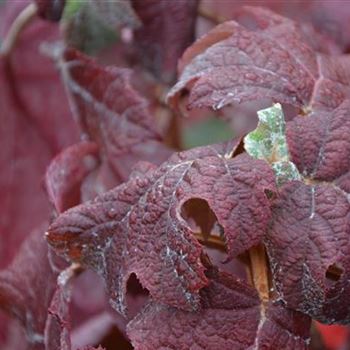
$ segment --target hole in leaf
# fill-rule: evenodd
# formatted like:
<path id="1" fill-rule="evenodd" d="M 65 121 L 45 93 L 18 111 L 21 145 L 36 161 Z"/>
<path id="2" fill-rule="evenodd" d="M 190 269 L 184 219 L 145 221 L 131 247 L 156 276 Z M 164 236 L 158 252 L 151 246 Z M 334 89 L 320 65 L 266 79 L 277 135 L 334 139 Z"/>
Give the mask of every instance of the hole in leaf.
<path id="1" fill-rule="evenodd" d="M 127 284 L 127 291 L 126 296 L 128 313 L 128 317 L 133 318 L 142 308 L 147 302 L 149 298 L 149 291 L 142 286 L 137 277 L 135 273 L 132 273 L 129 278 Z"/>
<path id="2" fill-rule="evenodd" d="M 118 349 L 128 350 L 132 350 L 133 348 L 132 344 L 131 343 L 121 331 L 115 326 L 111 328 L 111 329 L 101 341 L 100 343 L 96 344 L 95 345 L 97 348 L 99 344 L 103 348 L 107 350 L 112 350 L 116 349 L 116 344 L 118 344 Z"/>
<path id="3" fill-rule="evenodd" d="M 268 197 L 266 198 L 270 200 L 275 199 L 276 195 L 276 193 L 275 192 L 268 189 L 265 189 L 264 191 L 266 197 Z"/>
<path id="4" fill-rule="evenodd" d="M 337 264 L 333 264 L 328 267 L 328 268 L 325 275 L 327 284 L 333 284 L 337 282 L 341 277 L 343 273 L 343 269 L 338 265 Z"/>
<path id="5" fill-rule="evenodd" d="M 214 213 L 210 208 L 208 204 L 205 200 L 198 198 L 192 198 L 185 202 L 182 206 L 181 210 L 181 214 L 182 218 L 186 221 L 191 230 L 196 233 L 196 237 L 201 239 L 203 241 L 208 241 L 211 235 L 215 236 L 222 240 L 223 233 L 223 228 L 219 224 L 216 217 Z"/>
<path id="6" fill-rule="evenodd" d="M 218 222 L 216 215 L 210 208 L 208 204 L 205 200 L 198 198 L 193 198 L 184 203 L 181 209 L 181 215 L 193 232 L 195 237 L 203 246 L 205 253 L 208 257 L 211 263 L 216 266 L 221 270 L 235 275 L 242 279 L 247 279 L 246 268 L 244 263 L 240 258 L 228 259 L 226 251 L 226 247 L 223 227 Z"/>

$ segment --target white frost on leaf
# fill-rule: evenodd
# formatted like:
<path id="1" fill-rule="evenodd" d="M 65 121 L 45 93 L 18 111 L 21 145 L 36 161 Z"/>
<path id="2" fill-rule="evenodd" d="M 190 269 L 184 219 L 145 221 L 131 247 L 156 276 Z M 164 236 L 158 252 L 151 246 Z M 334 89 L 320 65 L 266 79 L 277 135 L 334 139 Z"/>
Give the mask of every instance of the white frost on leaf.
<path id="1" fill-rule="evenodd" d="M 248 154 L 255 158 L 265 160 L 270 164 L 276 175 L 276 181 L 279 186 L 287 181 L 296 180 L 301 180 L 301 176 L 295 164 L 289 161 L 289 154 L 287 141 L 285 133 L 285 121 L 282 106 L 278 103 L 277 103 L 270 107 L 257 112 L 259 120 L 257 128 L 244 137 L 244 147 Z"/>

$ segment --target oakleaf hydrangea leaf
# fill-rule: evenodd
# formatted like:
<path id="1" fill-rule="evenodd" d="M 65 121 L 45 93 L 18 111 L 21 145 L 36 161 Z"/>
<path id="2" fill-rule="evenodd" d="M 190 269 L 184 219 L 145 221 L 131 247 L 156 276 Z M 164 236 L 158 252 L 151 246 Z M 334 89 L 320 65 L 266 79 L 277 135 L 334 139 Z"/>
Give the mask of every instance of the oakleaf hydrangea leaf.
<path id="1" fill-rule="evenodd" d="M 346 100 L 330 114 L 326 112 L 313 113 L 306 118 L 299 117 L 287 124 L 287 138 L 292 160 L 298 167 L 300 171 L 305 176 L 315 180 L 332 182 L 350 172 L 350 117 L 350 100 Z M 349 191 L 344 186 L 344 190 Z"/>
<path id="2" fill-rule="evenodd" d="M 276 175 L 276 180 L 279 185 L 287 181 L 294 180 L 300 180 L 301 178 L 297 168 L 293 163 L 289 161 L 289 155 L 287 141 L 285 133 L 285 122 L 281 104 L 276 104 L 271 107 L 263 110 L 258 111 L 259 122 L 257 128 L 248 134 L 244 139 L 244 147 L 248 154 L 249 154 L 255 158 L 265 160 L 270 163 Z"/>
<path id="3" fill-rule="evenodd" d="M 254 31 L 234 21 L 229 21 L 221 24 L 201 38 L 185 51 L 181 67 L 183 68 L 179 80 L 169 93 L 168 100 L 170 104 L 176 106 L 183 90 L 190 89 L 188 108 L 208 107 L 219 109 L 229 104 L 238 103 L 264 98 L 269 98 L 282 103 L 286 103 L 299 107 L 307 106 L 312 96 L 312 90 L 317 78 L 317 62 L 315 53 L 307 44 L 305 38 L 299 26 L 290 20 L 277 15 L 267 9 L 249 8 L 250 12 L 264 11 L 268 17 L 280 18 L 280 22 L 264 30 Z M 279 36 L 276 28 L 282 29 L 284 26 L 287 30 L 289 40 Z"/>
<path id="4" fill-rule="evenodd" d="M 98 161 L 96 158 L 98 151 L 97 144 L 90 142 L 82 142 L 67 148 L 54 158 L 51 162 L 45 174 L 45 183 L 47 192 L 50 200 L 53 204 L 57 212 L 59 213 L 79 204 L 81 199 L 81 194 L 80 187 L 83 181 L 90 172 L 98 166 Z"/>
<path id="5" fill-rule="evenodd" d="M 176 68 L 178 60 L 183 52 L 194 39 L 196 23 L 198 0 L 175 1 L 161 0 L 132 0 L 132 6 L 142 23 L 141 27 L 135 31 L 135 41 L 136 47 L 140 53 L 140 57 L 142 62 L 155 73 L 156 76 L 166 82 L 171 82 L 176 76 Z"/>
<path id="6" fill-rule="evenodd" d="M 230 104 L 236 104 L 264 98 L 270 98 L 275 101 L 292 105 L 303 110 L 304 114 L 312 112 L 325 111 L 330 113 L 349 97 L 349 69 L 350 61 L 348 56 L 329 56 L 319 53 L 298 23 L 278 15 L 267 9 L 255 7 L 246 7 L 244 11 L 244 17 L 252 17 L 253 22 L 257 23 L 258 31 L 248 25 L 249 21 L 241 23 L 230 21 L 221 24 L 198 40 L 184 52 L 180 66 L 180 79 L 168 94 L 168 101 L 172 106 L 177 106 L 182 93 L 186 90 L 190 91 L 188 103 L 188 108 L 207 107 L 218 109 Z"/>
<path id="7" fill-rule="evenodd" d="M 101 167 L 87 180 L 90 184 L 82 186 L 92 193 L 86 197 L 93 198 L 97 193 L 101 193 L 127 180 L 132 169 L 138 161 L 147 161 L 159 164 L 166 160 L 173 152 L 161 142 L 162 138 L 157 129 L 155 118 L 149 111 L 147 100 L 134 89 L 131 83 L 131 71 L 125 68 L 102 66 L 89 57 L 73 49 L 53 48 L 53 55 L 60 67 L 62 78 L 70 99 L 73 115 L 78 122 L 85 136 L 98 144 Z"/>
<path id="8" fill-rule="evenodd" d="M 31 231 L 47 220 L 50 207 L 46 196 L 42 188 L 42 180 L 51 158 L 65 147 L 80 140 L 76 126 L 70 115 L 68 103 L 63 87 L 56 69 L 50 59 L 40 54 L 39 47 L 42 41 L 58 40 L 58 30 L 57 26 L 37 18 L 21 32 L 21 39 L 16 44 L 16 48 L 11 54 L 11 61 L 0 57 L 0 122 L 3 127 L 0 128 L 1 151 L 0 164 L 1 169 L 0 184 L 1 201 L 0 208 L 2 215 L 0 222 L 0 268 L 4 268 L 11 262 L 19 247 Z M 26 1 L 7 1 L 2 6 L 0 12 L 0 37 L 4 38 L 9 29 L 11 23 L 26 5 Z"/>
<path id="9" fill-rule="evenodd" d="M 135 273 L 141 283 L 150 293 L 156 301 L 187 310 L 197 309 L 199 305 L 199 290 L 207 284 L 203 266 L 200 260 L 202 249 L 186 221 L 181 217 L 181 209 L 184 203 L 193 198 L 205 199 L 224 229 L 229 256 L 236 256 L 261 241 L 270 217 L 269 201 L 265 194 L 265 190 L 276 191 L 274 174 L 266 162 L 254 159 L 246 154 L 231 158 L 238 144 L 228 143 L 197 148 L 176 154 L 158 168 L 149 170 L 140 176 L 136 173 L 125 183 L 87 203 L 71 209 L 60 215 L 50 227 L 47 234 L 48 241 L 53 248 L 68 259 L 79 263 L 96 271 L 104 278 L 112 304 L 118 311 L 125 312 L 125 298 L 126 284 L 130 274 Z"/>
<path id="10" fill-rule="evenodd" d="M 344 192 L 330 184 L 307 185 L 301 182 L 290 182 L 281 187 L 279 196 L 275 201 L 272 207 L 273 215 L 265 241 L 270 259 L 275 286 L 281 298 L 289 307 L 307 314 L 321 322 L 330 323 L 348 323 L 350 319 L 350 304 L 349 300 L 350 286 L 350 257 L 349 253 L 350 215 L 350 205 L 347 197 Z"/>
<path id="11" fill-rule="evenodd" d="M 48 246 L 43 235 L 43 231 L 38 229 L 32 232 L 23 243 L 13 261 L 7 268 L 0 271 L 0 307 L 20 322 L 24 329 L 26 334 L 28 345 L 28 349 L 44 350 L 44 331 L 47 319 L 47 310 L 51 301 L 55 289 L 57 274 L 51 266 L 48 256 Z"/>
<path id="12" fill-rule="evenodd" d="M 128 333 L 136 350 L 140 349 L 147 350 L 166 348 L 181 350 L 194 349 L 218 350 L 223 349 L 235 349 L 239 350 L 256 349 L 271 349 L 304 350 L 308 349 L 310 318 L 297 312 L 285 309 L 281 304 L 269 303 L 266 313 L 261 311 L 260 301 L 256 291 L 248 285 L 228 274 L 215 271 L 206 272 L 210 280 L 209 286 L 204 288 L 200 291 L 202 309 L 197 312 L 187 312 L 152 302 L 128 324 Z"/>

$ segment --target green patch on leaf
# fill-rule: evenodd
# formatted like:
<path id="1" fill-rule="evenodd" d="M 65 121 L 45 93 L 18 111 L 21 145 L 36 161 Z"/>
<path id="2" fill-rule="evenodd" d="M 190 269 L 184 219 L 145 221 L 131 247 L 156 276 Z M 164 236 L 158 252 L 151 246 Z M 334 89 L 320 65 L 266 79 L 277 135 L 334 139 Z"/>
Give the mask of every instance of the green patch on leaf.
<path id="1" fill-rule="evenodd" d="M 263 110 L 258 111 L 259 122 L 257 128 L 246 136 L 244 140 L 246 151 L 255 158 L 263 159 L 271 163 L 278 161 L 284 161 L 288 160 L 288 149 L 285 134 L 285 124 L 283 112 L 280 104 L 276 104 L 271 107 Z"/>
<path id="2" fill-rule="evenodd" d="M 301 180 L 301 177 L 295 164 L 289 161 L 288 145 L 285 133 L 285 121 L 283 111 L 281 106 L 278 102 L 271 107 L 258 111 L 258 116 L 259 120 L 257 128 L 248 134 L 244 139 L 244 147 L 248 154 L 255 158 L 264 160 L 271 164 L 276 176 L 277 185 L 281 185 L 287 181 L 296 180 Z"/>
<path id="3" fill-rule="evenodd" d="M 274 171 L 275 172 L 277 185 L 280 186 L 286 182 L 288 181 L 297 180 L 302 180 L 301 176 L 297 168 L 293 162 L 287 161 L 279 161 L 281 162 L 276 162 L 272 164 L 272 167 Z"/>
<path id="4" fill-rule="evenodd" d="M 140 26 L 140 21 L 129 2 L 125 1 L 102 1 L 88 0 L 84 1 L 68 0 L 65 7 L 63 18 L 65 30 L 65 39 L 68 45 L 76 48 L 86 53 L 95 53 L 104 48 L 116 42 L 119 38 L 119 28 L 126 26 L 134 29 Z"/>
<path id="5" fill-rule="evenodd" d="M 85 3 L 83 1 L 71 0 L 67 0 L 65 4 L 65 6 L 63 16 L 62 18 L 65 20 L 69 20 L 70 19 L 76 15 L 81 7 L 84 6 Z"/>

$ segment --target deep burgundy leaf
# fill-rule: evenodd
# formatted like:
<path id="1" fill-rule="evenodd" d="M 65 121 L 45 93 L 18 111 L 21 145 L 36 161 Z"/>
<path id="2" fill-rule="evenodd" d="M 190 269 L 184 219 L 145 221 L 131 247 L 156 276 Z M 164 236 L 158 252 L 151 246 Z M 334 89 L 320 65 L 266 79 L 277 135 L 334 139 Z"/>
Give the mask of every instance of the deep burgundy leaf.
<path id="1" fill-rule="evenodd" d="M 25 332 L 19 321 L 14 319 L 9 315 L 4 312 L 0 311 L 0 342 L 2 350 L 10 350 L 14 349 L 19 350 L 28 350 L 28 345 Z"/>
<path id="2" fill-rule="evenodd" d="M 48 258 L 48 251 L 46 242 L 42 230 L 37 230 L 32 233 L 23 244 L 11 265 L 7 269 L 0 271 L 0 307 L 20 321 L 25 330 L 29 349 L 43 349 L 44 337 L 44 329 L 47 316 L 47 309 L 52 297 L 55 288 L 57 273 L 53 271 Z"/>
<path id="3" fill-rule="evenodd" d="M 342 5 L 344 4 L 343 0 L 336 0 L 332 1 L 324 0 L 300 0 L 296 1 L 254 0 L 249 0 L 249 6 L 264 6 L 275 12 L 299 22 L 303 25 L 303 27 L 312 25 L 316 28 L 318 33 L 322 34 L 329 41 L 334 41 L 338 44 L 340 49 L 344 50 L 349 48 L 349 41 L 350 37 L 346 30 L 350 17 L 350 11 L 348 7 Z M 229 19 L 238 17 L 246 20 L 247 13 L 242 12 L 242 0 L 233 0 L 231 1 L 203 1 L 204 8 L 215 16 L 221 17 Z M 248 17 L 248 21 L 251 21 L 251 13 Z M 316 38 L 314 34 L 314 43 Z"/>
<path id="4" fill-rule="evenodd" d="M 56 22 L 60 20 L 64 9 L 65 4 L 65 0 L 34 0 L 37 5 L 38 9 L 38 12 L 39 16 L 45 19 Z"/>
<path id="5" fill-rule="evenodd" d="M 349 254 L 350 214 L 350 203 L 342 191 L 328 184 L 306 185 L 300 182 L 291 182 L 283 187 L 279 197 L 272 207 L 273 215 L 272 223 L 267 235 L 266 241 L 275 284 L 280 297 L 284 300 L 287 306 L 305 313 L 316 319 L 326 323 L 341 322 L 345 323 L 350 321 L 350 306 L 348 297 L 350 289 L 350 258 Z"/>
<path id="6" fill-rule="evenodd" d="M 315 85 L 311 102 L 309 108 L 315 111 L 322 110 L 329 111 L 329 112 L 340 106 L 344 101 L 350 97 L 350 56 L 346 55 L 331 57 L 332 56 L 318 55 L 318 61 L 319 77 Z"/>
<path id="7" fill-rule="evenodd" d="M 182 73 L 179 81 L 168 94 L 169 102 L 173 105 L 177 105 L 180 94 L 186 89 L 190 90 L 189 102 L 188 107 L 211 107 L 215 109 L 220 109 L 228 104 L 237 103 L 264 98 L 269 98 L 279 102 L 287 103 L 302 109 L 307 113 L 311 111 L 326 110 L 330 112 L 349 97 L 349 73 L 350 59 L 346 56 L 333 57 L 322 55 L 317 52 L 320 45 L 314 45 L 315 41 L 310 39 L 300 25 L 288 19 L 282 17 L 266 9 L 247 7 L 244 11 L 255 19 L 257 27 L 252 26 L 247 18 L 240 24 L 232 21 L 221 24 L 214 29 L 187 49 L 181 61 L 180 69 Z"/>
<path id="8" fill-rule="evenodd" d="M 49 205 L 42 186 L 42 179 L 50 158 L 64 147 L 78 139 L 76 127 L 71 119 L 67 101 L 58 75 L 49 59 L 40 54 L 39 49 L 40 43 L 45 40 L 54 40 L 58 38 L 57 28 L 50 23 L 38 20 L 34 20 L 22 33 L 18 42 L 8 61 L 0 58 L 0 118 L 1 122 L 0 133 L 1 144 L 0 161 L 1 170 L 0 183 L 1 212 L 0 229 L 0 268 L 5 267 L 12 259 L 26 235 L 47 219 Z M 26 2 L 15 2 L 9 1 L 1 7 L 0 16 L 0 36 L 4 37 L 9 25 Z"/>
<path id="9" fill-rule="evenodd" d="M 245 7 L 238 8 L 234 17 L 237 21 L 251 30 L 260 31 L 264 34 L 272 37 L 276 39 L 280 39 L 280 43 L 283 47 L 291 49 L 296 56 L 300 56 L 307 60 L 311 59 L 310 54 L 312 53 L 308 47 L 305 47 L 306 44 L 316 51 L 329 54 L 333 53 L 337 54 L 342 53 L 340 49 L 328 36 L 324 36 L 319 32 L 308 22 L 304 23 L 298 21 L 296 22 L 281 15 L 273 12 L 265 8 L 259 7 L 243 6 Z"/>
<path id="10" fill-rule="evenodd" d="M 45 350 L 54 350 L 58 349 L 63 350 L 71 350 L 71 341 L 70 337 L 71 327 L 71 323 L 69 309 L 71 290 L 70 285 L 64 282 L 58 284 L 55 292 L 51 302 L 48 308 L 48 316 L 45 329 Z"/>
<path id="11" fill-rule="evenodd" d="M 336 185 L 344 191 L 348 193 L 349 195 L 350 191 L 350 171 L 349 171 L 334 181 L 335 185 Z"/>
<path id="12" fill-rule="evenodd" d="M 223 23 L 201 38 L 186 51 L 182 63 L 183 70 L 178 83 L 173 88 L 168 95 L 169 101 L 172 105 L 176 105 L 180 93 L 186 88 L 190 88 L 189 107 L 211 107 L 215 109 L 221 108 L 230 103 L 237 103 L 267 97 L 277 101 L 291 104 L 300 107 L 308 105 L 317 76 L 317 67 L 316 56 L 307 44 L 303 34 L 299 27 L 291 21 L 268 11 L 257 8 L 251 8 L 250 11 L 261 11 L 266 18 L 267 14 L 275 21 L 263 31 L 252 31 L 233 21 Z M 224 36 L 218 42 L 218 32 L 225 32 Z M 211 36 L 215 39 L 213 44 Z M 279 22 L 275 20 L 276 16 Z"/>
<path id="13" fill-rule="evenodd" d="M 74 315 L 77 311 L 74 307 L 74 294 L 81 289 L 81 281 L 80 276 L 90 277 L 94 274 L 84 273 L 78 277 L 77 272 L 81 269 L 77 266 L 72 265 L 59 274 L 57 287 L 48 309 L 49 314 L 46 322 L 45 331 L 45 350 L 62 350 L 85 349 L 96 349 L 87 344 L 97 344 L 101 341 L 103 337 L 113 326 L 125 331 L 126 325 L 126 320 L 117 316 L 110 311 L 106 311 L 106 304 L 92 317 L 87 317 L 86 308 L 83 311 L 81 322 L 77 324 L 76 319 L 78 315 Z M 99 302 L 93 296 L 94 291 L 89 291 L 85 289 L 79 297 L 88 299 L 80 302 L 93 303 Z M 96 282 L 96 280 L 89 278 L 85 282 Z M 97 309 L 93 304 L 89 307 Z M 88 287 L 96 286 L 90 284 Z"/>
<path id="14" fill-rule="evenodd" d="M 245 155 L 241 155 L 231 159 L 237 144 L 226 144 L 203 147 L 176 154 L 156 170 L 150 170 L 140 177 L 136 174 L 126 183 L 90 202 L 72 209 L 62 214 L 50 227 L 48 233 L 48 241 L 57 251 L 71 260 L 79 262 L 97 271 L 105 279 L 110 295 L 112 305 L 121 312 L 125 312 L 125 293 L 126 283 L 131 273 L 135 273 L 143 286 L 149 290 L 151 295 L 158 301 L 184 309 L 193 309 L 198 307 L 198 290 L 207 283 L 200 260 L 201 248 L 181 214 L 181 206 L 190 198 L 199 198 L 207 201 L 224 229 L 230 257 L 241 253 L 261 240 L 270 216 L 269 202 L 265 194 L 266 189 L 275 191 L 274 175 L 268 164 Z"/>
<path id="15" fill-rule="evenodd" d="M 200 291 L 202 308 L 199 312 L 187 312 L 154 303 L 151 303 L 137 316 L 128 324 L 128 333 L 136 349 L 152 349 L 168 348 L 181 350 L 194 349 L 222 350 L 227 349 L 284 349 L 297 350 L 306 349 L 309 342 L 309 335 L 310 319 L 296 312 L 285 309 L 279 304 L 270 304 L 266 314 L 261 308 L 259 297 L 253 288 L 223 272 L 209 271 L 210 285 Z"/>
<path id="16" fill-rule="evenodd" d="M 274 303 L 270 302 L 266 314 L 266 318 L 261 323 L 261 327 L 258 331 L 257 337 L 257 349 L 292 349 L 309 349 L 310 339 L 310 333 L 311 319 L 307 316 L 303 314 L 283 307 L 281 303 L 276 302 Z"/>
<path id="17" fill-rule="evenodd" d="M 80 185 L 85 178 L 98 164 L 96 157 L 98 151 L 97 144 L 90 142 L 82 142 L 67 148 L 52 160 L 46 172 L 45 182 L 47 191 L 50 199 L 58 213 L 62 212 L 76 205 L 80 204 L 81 193 L 80 192 Z"/>
<path id="18" fill-rule="evenodd" d="M 59 62 L 64 82 L 70 95 L 74 114 L 80 124 L 82 129 L 93 141 L 97 142 L 100 148 L 100 153 L 103 171 L 113 172 L 106 177 L 113 178 L 113 186 L 126 180 L 136 162 L 140 160 L 150 161 L 159 164 L 169 157 L 172 152 L 161 143 L 162 138 L 156 129 L 156 123 L 149 111 L 147 101 L 130 85 L 130 70 L 114 67 L 106 67 L 98 65 L 94 60 L 72 49 L 68 49 L 63 52 Z M 104 190 L 111 189 L 107 186 L 101 186 Z"/>
<path id="19" fill-rule="evenodd" d="M 349 172 L 350 168 L 350 100 L 346 100 L 331 113 L 324 111 L 315 112 L 306 117 L 298 117 L 287 124 L 287 138 L 291 159 L 297 166 L 299 170 L 304 176 L 323 181 L 332 181 Z"/>
<path id="20" fill-rule="evenodd" d="M 133 6 L 137 14 L 141 19 L 143 26 L 135 32 L 136 44 L 141 52 L 142 58 L 147 66 L 148 66 L 160 77 L 167 82 L 171 81 L 175 78 L 177 61 L 183 52 L 193 40 L 196 20 L 198 0 L 175 1 L 159 0 L 132 0 Z"/>

